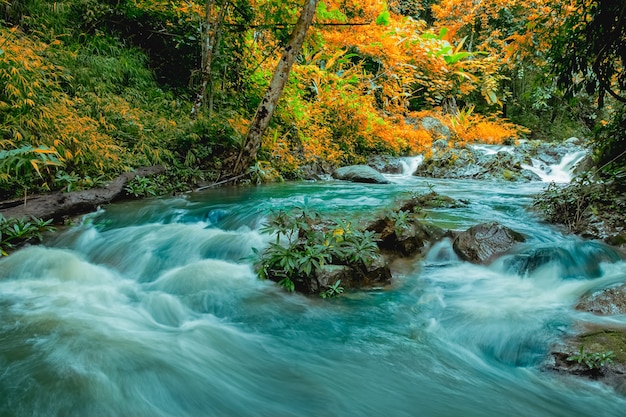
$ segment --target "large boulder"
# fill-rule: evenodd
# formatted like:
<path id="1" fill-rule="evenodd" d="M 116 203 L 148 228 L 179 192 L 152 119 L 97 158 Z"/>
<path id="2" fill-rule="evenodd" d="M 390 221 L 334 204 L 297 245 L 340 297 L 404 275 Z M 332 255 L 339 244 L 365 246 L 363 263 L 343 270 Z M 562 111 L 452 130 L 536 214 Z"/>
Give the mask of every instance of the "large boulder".
<path id="1" fill-rule="evenodd" d="M 505 226 L 501 225 L 496 222 L 485 223 L 474 226 L 463 232 L 458 233 L 453 242 L 453 247 L 458 256 L 463 260 L 478 264 L 485 264 L 508 251 L 515 245 L 520 242 L 524 242 L 525 238 L 519 233 Z"/>
<path id="2" fill-rule="evenodd" d="M 390 183 L 383 175 L 370 166 L 364 165 L 354 165 L 338 168 L 333 172 L 332 176 L 336 179 L 348 181 L 366 183 L 385 184 Z"/>

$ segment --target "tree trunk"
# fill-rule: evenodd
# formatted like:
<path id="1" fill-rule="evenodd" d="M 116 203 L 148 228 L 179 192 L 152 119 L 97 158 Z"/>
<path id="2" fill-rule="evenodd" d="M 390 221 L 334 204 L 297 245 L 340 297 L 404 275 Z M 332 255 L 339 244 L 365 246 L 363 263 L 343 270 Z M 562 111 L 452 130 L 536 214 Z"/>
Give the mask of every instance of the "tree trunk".
<path id="1" fill-rule="evenodd" d="M 241 174 L 254 162 L 264 133 L 268 126 L 289 76 L 292 67 L 305 39 L 308 29 L 312 23 L 319 0 L 305 0 L 301 14 L 296 24 L 275 71 L 269 87 L 257 110 L 248 130 L 244 143 L 231 175 L 235 176 Z"/>
<path id="2" fill-rule="evenodd" d="M 220 6 L 219 2 L 215 0 L 206 0 L 205 13 L 206 14 L 202 36 L 201 83 L 191 112 L 191 116 L 194 120 L 198 115 L 202 107 L 206 105 L 207 101 L 207 87 L 212 85 L 212 75 L 211 68 L 214 56 L 219 45 L 221 28 L 228 5 L 225 4 Z M 208 93 L 212 96 L 212 87 Z M 220 7 L 219 12 L 215 8 Z"/>

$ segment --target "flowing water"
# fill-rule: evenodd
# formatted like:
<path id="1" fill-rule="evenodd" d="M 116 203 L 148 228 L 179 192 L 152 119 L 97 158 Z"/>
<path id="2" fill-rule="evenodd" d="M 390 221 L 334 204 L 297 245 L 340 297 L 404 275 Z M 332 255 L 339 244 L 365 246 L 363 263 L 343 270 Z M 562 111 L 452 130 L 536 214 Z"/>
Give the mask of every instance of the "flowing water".
<path id="1" fill-rule="evenodd" d="M 389 177 L 394 184 L 372 185 L 338 182 L 296 183 L 212 190 L 183 197 L 111 205 L 47 240 L 45 245 L 25 248 L 0 261 L 0 416 L 191 416 L 481 416 L 624 416 L 626 399 L 600 383 L 543 370 L 552 345 L 577 330 L 577 323 L 606 320 L 573 310 L 579 297 L 591 290 L 626 280 L 626 264 L 601 244 L 588 244 L 545 225 L 527 210 L 541 183 L 519 184 L 437 180 L 398 175 Z M 331 300 L 286 293 L 271 282 L 257 280 L 249 262 L 252 248 L 262 248 L 270 238 L 258 231 L 270 210 L 302 203 L 337 217 L 380 210 L 404 192 L 427 192 L 432 188 L 444 195 L 470 200 L 463 209 L 435 209 L 425 212 L 428 220 L 444 228 L 461 230 L 482 221 L 498 221 L 528 236 L 520 251 L 487 267 L 460 262 L 445 240 L 435 245 L 424 259 L 397 270 L 391 287 L 348 293 Z M 564 251 L 577 259 L 580 270 L 559 259 L 537 268 L 519 268 L 519 259 L 540 248 Z M 620 315 L 609 320 L 626 324 Z"/>

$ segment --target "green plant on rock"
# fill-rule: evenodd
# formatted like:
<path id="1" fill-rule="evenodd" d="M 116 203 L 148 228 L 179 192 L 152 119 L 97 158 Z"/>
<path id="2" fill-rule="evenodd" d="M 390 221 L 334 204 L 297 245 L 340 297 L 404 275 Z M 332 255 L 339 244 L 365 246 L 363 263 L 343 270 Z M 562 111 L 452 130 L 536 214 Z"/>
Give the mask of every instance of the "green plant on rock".
<path id="1" fill-rule="evenodd" d="M 44 220 L 34 217 L 29 220 L 25 218 L 13 218 L 7 219 L 0 215 L 0 252 L 1 256 L 8 256 L 7 251 L 14 248 L 19 245 L 31 241 L 41 241 L 45 232 L 53 231 L 54 227 L 51 226 L 52 220 Z"/>
<path id="2" fill-rule="evenodd" d="M 394 230 L 396 235 L 398 236 L 409 227 L 409 218 L 410 212 L 403 210 L 394 211 L 396 210 L 391 210 L 386 216 L 394 225 Z"/>
<path id="3" fill-rule="evenodd" d="M 571 362 L 575 362 L 579 364 L 583 364 L 590 370 L 597 370 L 603 368 L 608 365 L 614 363 L 613 361 L 614 355 L 613 351 L 599 352 L 586 352 L 584 349 L 584 345 L 580 345 L 579 353 L 567 357 L 567 361 Z"/>
<path id="4" fill-rule="evenodd" d="M 136 197 L 154 196 L 158 195 L 158 190 L 154 181 L 147 177 L 136 176 L 135 178 L 128 182 L 125 188 L 126 192 Z"/>
<path id="5" fill-rule="evenodd" d="M 324 299 L 327 298 L 332 298 L 337 296 L 343 293 L 344 291 L 344 287 L 339 284 L 341 284 L 341 280 L 339 279 L 333 284 L 325 290 L 321 292 L 320 293 L 320 297 Z"/>
<path id="6" fill-rule="evenodd" d="M 357 231 L 347 236 L 342 245 L 344 255 L 347 262 L 361 266 L 369 266 L 379 253 L 379 249 L 377 243 L 377 236 L 375 232 L 365 230 L 367 231 Z"/>
<path id="7" fill-rule="evenodd" d="M 302 206 L 290 211 L 281 210 L 273 214 L 261 230 L 263 233 L 276 234 L 276 240 L 269 243 L 268 247 L 262 251 L 255 250 L 257 257 L 256 263 L 259 276 L 264 279 L 270 278 L 289 291 L 297 289 L 313 292 L 316 271 L 328 264 L 347 265 L 362 273 L 379 254 L 375 232 L 354 230 L 350 222 L 343 220 L 323 220 L 316 212 Z M 344 290 L 338 283 L 321 292 L 327 295 L 335 295 Z"/>

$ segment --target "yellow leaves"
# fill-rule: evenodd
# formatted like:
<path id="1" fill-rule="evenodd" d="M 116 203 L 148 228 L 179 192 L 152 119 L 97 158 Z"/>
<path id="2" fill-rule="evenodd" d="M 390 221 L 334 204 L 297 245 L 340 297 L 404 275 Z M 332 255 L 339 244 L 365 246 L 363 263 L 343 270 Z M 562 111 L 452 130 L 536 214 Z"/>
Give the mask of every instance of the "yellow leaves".
<path id="1" fill-rule="evenodd" d="M 457 115 L 440 115 L 436 117 L 449 127 L 452 133 L 453 139 L 460 146 L 473 143 L 500 144 L 508 140 L 517 139 L 523 134 L 530 133 L 527 129 L 523 127 L 509 122 L 503 119 L 486 117 L 474 112 L 474 107 L 472 106 L 459 111 Z"/>

